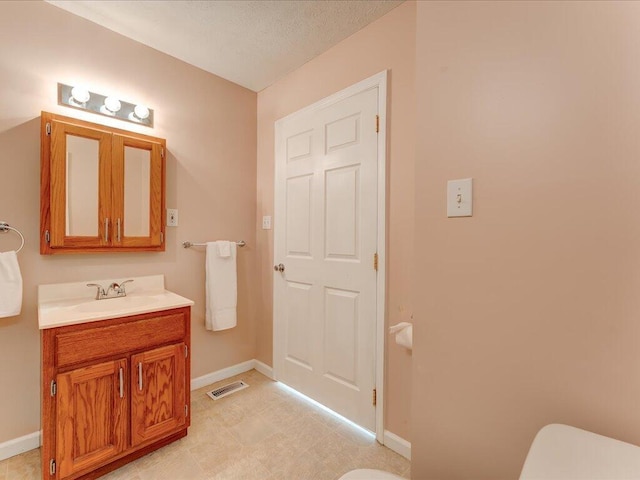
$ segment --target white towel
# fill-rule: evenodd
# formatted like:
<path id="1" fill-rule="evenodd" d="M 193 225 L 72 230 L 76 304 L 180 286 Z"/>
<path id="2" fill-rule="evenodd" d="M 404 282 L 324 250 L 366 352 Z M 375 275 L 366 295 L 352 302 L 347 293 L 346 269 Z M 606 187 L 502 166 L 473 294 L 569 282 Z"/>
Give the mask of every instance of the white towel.
<path id="1" fill-rule="evenodd" d="M 8 252 L 0 253 L 0 317 L 9 317 L 19 315 L 21 311 L 22 301 L 22 279 L 16 253 L 14 250 Z"/>
<path id="2" fill-rule="evenodd" d="M 219 241 L 215 242 L 217 246 L 217 253 L 219 257 L 223 258 L 227 258 L 231 256 L 231 242 L 227 241 Z"/>
<path id="3" fill-rule="evenodd" d="M 205 325 L 207 330 L 223 330 L 235 327 L 237 322 L 236 308 L 237 302 L 236 242 L 208 242 L 206 249 L 206 306 Z M 228 244 L 229 254 L 226 258 L 218 253 L 225 250 L 224 245 L 219 251 L 219 244 Z"/>

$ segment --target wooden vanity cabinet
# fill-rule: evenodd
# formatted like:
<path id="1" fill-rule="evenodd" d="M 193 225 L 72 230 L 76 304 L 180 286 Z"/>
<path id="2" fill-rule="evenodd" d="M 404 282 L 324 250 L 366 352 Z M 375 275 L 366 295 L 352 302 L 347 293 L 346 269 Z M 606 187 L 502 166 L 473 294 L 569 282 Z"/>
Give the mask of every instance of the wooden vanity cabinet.
<path id="1" fill-rule="evenodd" d="M 190 307 L 42 330 L 42 428 L 43 432 L 42 461 L 43 480 L 92 479 L 104 474 L 186 435 L 190 420 L 189 406 L 190 402 Z"/>
<path id="2" fill-rule="evenodd" d="M 115 251 L 164 251 L 165 167 L 164 155 L 166 143 L 163 139 L 112 128 L 42 111 L 41 122 L 41 254 L 110 252 Z"/>

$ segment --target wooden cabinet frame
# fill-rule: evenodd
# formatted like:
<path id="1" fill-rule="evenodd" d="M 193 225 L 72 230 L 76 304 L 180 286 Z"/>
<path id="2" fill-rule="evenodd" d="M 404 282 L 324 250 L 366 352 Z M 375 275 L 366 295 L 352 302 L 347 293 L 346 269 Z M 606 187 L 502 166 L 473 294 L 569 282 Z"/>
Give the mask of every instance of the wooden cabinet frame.
<path id="1" fill-rule="evenodd" d="M 41 122 L 41 202 L 40 209 L 41 225 L 40 254 L 140 251 L 164 251 L 165 224 L 164 220 L 165 202 L 165 162 L 166 140 L 108 127 L 42 111 Z M 68 188 L 66 184 L 67 174 L 66 169 L 67 135 L 96 140 L 99 146 L 98 150 L 99 176 L 97 188 L 98 203 L 96 235 L 86 236 L 66 236 L 66 200 Z M 126 223 L 124 203 L 124 158 L 125 146 L 149 151 L 150 158 L 149 201 L 149 236 L 126 236 Z"/>
<path id="2" fill-rule="evenodd" d="M 42 478 L 49 480 L 86 480 L 96 478 L 186 435 L 190 420 L 190 306 L 163 311 L 41 330 L 42 354 Z M 144 376 L 140 390 L 138 371 Z M 88 412 L 82 405 L 90 405 Z M 95 417 L 100 421 L 92 423 Z"/>

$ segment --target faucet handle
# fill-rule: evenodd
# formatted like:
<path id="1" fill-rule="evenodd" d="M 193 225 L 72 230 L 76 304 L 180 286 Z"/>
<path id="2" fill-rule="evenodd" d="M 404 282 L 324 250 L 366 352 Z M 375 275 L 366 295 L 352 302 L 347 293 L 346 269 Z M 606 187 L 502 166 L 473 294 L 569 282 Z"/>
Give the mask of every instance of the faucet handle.
<path id="1" fill-rule="evenodd" d="M 135 281 L 132 279 L 130 279 L 122 282 L 121 282 L 118 288 L 120 293 L 126 295 L 125 284 L 128 283 Z"/>
<path id="2" fill-rule="evenodd" d="M 105 294 L 104 288 L 100 285 L 95 283 L 87 283 L 89 284 L 85 284 L 89 287 L 97 287 L 97 291 L 95 299 L 98 300 L 102 298 Z"/>

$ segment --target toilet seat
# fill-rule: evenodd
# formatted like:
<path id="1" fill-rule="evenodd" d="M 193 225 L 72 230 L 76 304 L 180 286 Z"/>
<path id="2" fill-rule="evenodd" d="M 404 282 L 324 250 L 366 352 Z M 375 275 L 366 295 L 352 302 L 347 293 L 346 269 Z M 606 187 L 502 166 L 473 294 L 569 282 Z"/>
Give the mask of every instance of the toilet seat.
<path id="1" fill-rule="evenodd" d="M 406 480 L 404 478 L 391 473 L 378 470 L 368 469 L 358 469 L 349 472 L 343 475 L 339 480 Z"/>

